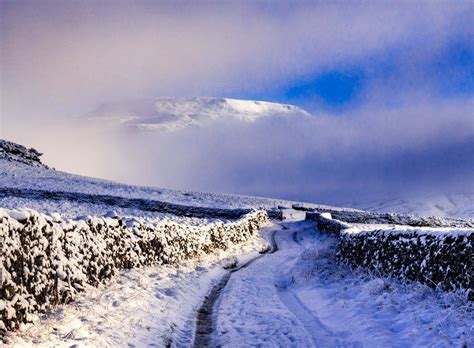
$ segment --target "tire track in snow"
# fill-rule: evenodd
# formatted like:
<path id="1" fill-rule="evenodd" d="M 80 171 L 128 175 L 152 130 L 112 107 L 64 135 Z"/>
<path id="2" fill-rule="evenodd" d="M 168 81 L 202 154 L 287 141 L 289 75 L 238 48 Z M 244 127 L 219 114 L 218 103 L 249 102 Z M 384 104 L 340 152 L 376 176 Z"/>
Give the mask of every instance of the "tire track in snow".
<path id="1" fill-rule="evenodd" d="M 351 334 L 347 332 L 335 332 L 331 330 L 321 322 L 321 320 L 309 309 L 304 304 L 289 288 L 294 282 L 293 277 L 290 285 L 281 285 L 275 284 L 278 295 L 281 301 L 295 317 L 299 320 L 306 331 L 311 338 L 315 347 L 359 347 L 363 345 L 359 342 L 344 341 L 343 338 Z M 297 238 L 298 234 L 298 229 L 292 235 L 292 240 L 300 247 L 300 240 Z"/>
<path id="2" fill-rule="evenodd" d="M 322 323 L 320 319 L 309 310 L 291 290 L 283 288 L 278 290 L 279 297 L 282 302 L 295 316 L 299 320 L 306 331 L 312 339 L 315 347 L 320 347 L 324 348 L 329 347 L 362 347 L 362 343 L 355 341 L 347 341 L 343 339 L 351 334 L 347 332 L 334 332 Z"/>
<path id="3" fill-rule="evenodd" d="M 270 237 L 271 247 L 267 250 L 259 255 L 249 260 L 243 264 L 232 269 L 222 277 L 218 283 L 214 286 L 204 300 L 201 306 L 197 312 L 197 317 L 195 337 L 193 345 L 195 348 L 207 347 L 211 346 L 212 338 L 212 334 L 215 327 L 216 318 L 214 314 L 214 307 L 224 289 L 228 283 L 232 274 L 251 265 L 251 264 L 265 255 L 273 253 L 279 249 L 275 239 L 276 231 L 272 231 Z"/>
<path id="4" fill-rule="evenodd" d="M 294 231 L 292 237 L 294 242 L 298 244 L 300 244 L 300 241 L 298 239 L 298 232 L 296 229 L 295 233 Z"/>

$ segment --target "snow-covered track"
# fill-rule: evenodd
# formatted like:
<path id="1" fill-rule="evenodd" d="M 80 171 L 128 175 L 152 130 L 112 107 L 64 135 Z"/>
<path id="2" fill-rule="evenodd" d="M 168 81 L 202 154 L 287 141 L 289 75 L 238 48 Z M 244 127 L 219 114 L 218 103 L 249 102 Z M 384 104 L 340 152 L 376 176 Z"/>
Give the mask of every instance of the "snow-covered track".
<path id="1" fill-rule="evenodd" d="M 351 334 L 347 332 L 334 332 L 323 323 L 298 297 L 292 290 L 291 287 L 295 285 L 293 277 L 290 281 L 277 281 L 275 285 L 279 298 L 289 311 L 291 311 L 305 329 L 308 335 L 312 340 L 313 346 L 322 348 L 329 347 L 336 347 L 340 346 L 349 347 L 358 347 L 362 344 L 358 342 L 349 342 L 344 340 L 344 338 Z M 303 251 L 302 239 L 298 238 L 298 233 L 302 231 L 296 228 L 292 234 L 292 241 Z"/>
<path id="2" fill-rule="evenodd" d="M 276 241 L 280 250 L 272 255 L 267 255 L 232 277 L 223 291 L 216 312 L 215 346 L 246 347 L 250 346 L 277 347 L 399 347 L 440 345 L 445 346 L 472 346 L 471 308 L 463 301 L 451 301 L 455 298 L 420 285 L 400 282 L 396 280 L 379 278 L 373 275 L 365 275 L 362 271 L 354 272 L 348 267 L 337 262 L 336 255 L 337 237 L 320 232 L 309 222 L 282 224 L 288 227 L 276 232 Z M 450 310 L 444 301 L 448 299 L 458 306 L 456 310 Z M 408 316 L 398 310 L 400 301 Z M 296 238 L 300 243 L 295 242 L 294 231 L 298 231 Z M 450 312 L 453 318 L 443 318 Z M 443 311 L 440 316 L 436 311 Z"/>
<path id="3" fill-rule="evenodd" d="M 329 333 L 318 327 L 314 321 L 315 317 L 303 304 L 299 308 L 294 302 L 293 294 L 289 292 L 292 285 L 291 280 L 287 279 L 289 268 L 304 247 L 303 243 L 300 244 L 294 240 L 304 242 L 304 236 L 298 232 L 295 237 L 295 231 L 306 230 L 305 235 L 311 233 L 311 223 L 281 223 L 281 228 L 272 235 L 275 253 L 266 255 L 259 260 L 240 272 L 235 273 L 222 293 L 215 311 L 216 326 L 213 332 L 215 339 L 210 346 L 302 346 L 315 347 L 319 343 L 331 342 Z M 298 312 L 306 310 L 305 314 Z"/>
<path id="4" fill-rule="evenodd" d="M 207 347 L 211 346 L 213 331 L 215 327 L 216 316 L 214 312 L 214 308 L 221 295 L 222 290 L 225 288 L 233 273 L 249 266 L 254 262 L 268 253 L 275 253 L 278 249 L 278 245 L 276 244 L 275 237 L 276 231 L 270 231 L 270 240 L 271 244 L 270 248 L 261 253 L 257 256 L 240 265 L 238 265 L 228 271 L 211 290 L 204 300 L 201 306 L 197 312 L 197 317 L 195 338 L 193 346 L 196 348 Z"/>
<path id="5" fill-rule="evenodd" d="M 326 348 L 327 347 L 336 347 L 341 346 L 341 341 L 342 337 L 338 338 L 337 336 L 345 336 L 348 334 L 344 332 L 336 334 L 324 325 L 319 318 L 314 315 L 299 299 L 291 290 L 283 288 L 278 291 L 279 298 L 282 302 L 298 319 L 308 334 L 312 339 L 314 347 Z M 357 347 L 357 343 L 352 343 L 344 342 L 344 347 Z"/>

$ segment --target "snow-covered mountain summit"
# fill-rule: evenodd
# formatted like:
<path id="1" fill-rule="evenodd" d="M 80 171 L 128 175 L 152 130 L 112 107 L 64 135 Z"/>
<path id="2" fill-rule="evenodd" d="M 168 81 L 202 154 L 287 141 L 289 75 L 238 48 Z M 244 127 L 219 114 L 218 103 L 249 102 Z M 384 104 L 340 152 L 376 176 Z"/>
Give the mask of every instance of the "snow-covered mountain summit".
<path id="1" fill-rule="evenodd" d="M 134 128 L 149 130 L 175 130 L 191 126 L 201 126 L 207 123 L 218 120 L 235 120 L 245 122 L 252 122 L 265 117 L 310 117 L 309 113 L 298 107 L 291 105 L 260 101 L 248 100 L 242 100 L 223 98 L 196 97 L 192 98 L 167 98 L 143 99 L 132 101 L 108 103 L 102 105 L 96 110 L 84 116 L 89 121 L 105 123 L 112 126 L 126 126 Z"/>

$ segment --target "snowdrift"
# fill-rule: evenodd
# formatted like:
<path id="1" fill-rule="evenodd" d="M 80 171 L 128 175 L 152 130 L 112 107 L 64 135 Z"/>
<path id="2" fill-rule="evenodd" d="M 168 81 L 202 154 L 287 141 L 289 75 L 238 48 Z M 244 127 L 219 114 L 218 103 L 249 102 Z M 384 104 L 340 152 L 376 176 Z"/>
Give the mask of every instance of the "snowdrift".
<path id="1" fill-rule="evenodd" d="M 69 302 L 88 285 L 96 286 L 110 278 L 120 269 L 160 264 L 171 264 L 219 249 L 225 249 L 232 244 L 243 242 L 255 235 L 259 229 L 268 222 L 268 214 L 263 211 L 254 211 L 235 221 L 217 221 L 201 226 L 190 226 L 169 221 L 157 220 L 153 222 L 136 219 L 97 217 L 90 217 L 78 220 L 63 220 L 58 216 L 48 216 L 31 210 L 11 211 L 0 209 L 0 335 L 7 330 L 15 330 L 23 323 L 35 321 L 35 313 L 43 312 L 52 305 Z"/>
<path id="2" fill-rule="evenodd" d="M 409 280 L 419 281 L 433 287 L 439 287 L 445 290 L 465 289 L 469 299 L 474 301 L 474 265 L 473 261 L 474 249 L 474 228 L 442 228 L 380 225 L 367 225 L 353 226 L 349 224 L 332 218 L 331 214 L 311 212 L 307 214 L 307 219 L 315 221 L 319 230 L 325 232 L 338 235 L 339 239 L 337 250 L 338 258 L 354 267 L 363 267 L 377 273 Z"/>

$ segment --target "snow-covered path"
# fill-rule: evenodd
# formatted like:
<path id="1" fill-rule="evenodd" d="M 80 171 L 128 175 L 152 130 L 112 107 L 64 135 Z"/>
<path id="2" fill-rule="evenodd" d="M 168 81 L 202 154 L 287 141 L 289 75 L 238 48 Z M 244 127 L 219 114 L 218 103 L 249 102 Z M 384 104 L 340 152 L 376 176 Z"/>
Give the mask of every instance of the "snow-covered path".
<path id="1" fill-rule="evenodd" d="M 340 333 L 336 334 L 324 325 L 313 312 L 304 305 L 291 288 L 294 282 L 290 274 L 290 270 L 298 260 L 303 250 L 303 243 L 305 238 L 309 238 L 314 232 L 313 224 L 292 222 L 282 225 L 284 229 L 278 230 L 274 238 L 278 246 L 278 251 L 258 260 L 249 267 L 233 274 L 227 286 L 222 293 L 217 309 L 217 328 L 214 338 L 214 345 L 234 345 L 242 346 L 257 345 L 280 346 L 311 346 L 318 347 L 357 346 L 356 342 L 347 342 L 343 339 L 348 333 Z"/>
<path id="2" fill-rule="evenodd" d="M 284 222 L 274 236 L 279 250 L 257 260 L 248 267 L 233 273 L 214 307 L 215 325 L 210 346 L 246 347 L 250 346 L 269 347 L 398 347 L 431 346 L 438 347 L 473 346 L 472 306 L 464 306 L 460 300 L 453 295 L 435 291 L 419 284 L 404 284 L 396 280 L 378 278 L 362 273 L 354 273 L 347 267 L 337 264 L 335 257 L 335 241 L 332 237 L 319 233 L 310 222 Z"/>

